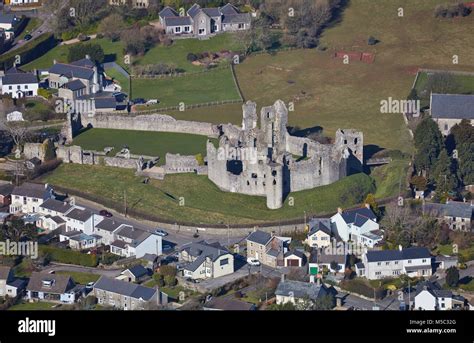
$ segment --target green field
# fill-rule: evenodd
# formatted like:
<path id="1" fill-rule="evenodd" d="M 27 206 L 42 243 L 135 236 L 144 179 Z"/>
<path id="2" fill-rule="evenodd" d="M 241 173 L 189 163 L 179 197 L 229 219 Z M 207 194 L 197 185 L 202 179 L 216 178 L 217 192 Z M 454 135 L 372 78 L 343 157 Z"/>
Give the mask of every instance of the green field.
<path id="1" fill-rule="evenodd" d="M 124 189 L 127 194 L 127 203 L 132 204 L 132 209 L 155 215 L 163 219 L 206 224 L 243 224 L 285 220 L 296 218 L 303 218 L 305 212 L 309 214 L 333 213 L 338 207 L 348 207 L 362 202 L 366 194 L 375 190 L 372 179 L 364 174 L 357 174 L 343 179 L 330 185 L 290 194 L 294 201 L 294 206 L 290 206 L 288 197 L 280 210 L 269 210 L 266 206 L 265 197 L 250 196 L 239 194 L 223 192 L 204 176 L 199 176 L 192 174 L 185 174 L 167 175 L 163 181 L 151 180 L 150 184 L 142 184 L 143 178 L 134 176 L 134 171 L 110 167 L 69 164 L 63 164 L 56 171 L 43 177 L 42 181 L 55 185 L 95 195 L 106 204 L 111 201 L 118 204 L 123 204 Z M 184 206 L 179 206 L 179 199 L 184 199 Z"/>
<path id="2" fill-rule="evenodd" d="M 187 105 L 192 104 L 198 104 L 215 101 L 230 100 L 239 100 L 240 98 L 232 77 L 232 73 L 230 68 L 212 70 L 208 72 L 185 76 L 159 79 L 134 79 L 132 82 L 133 93 L 132 98 L 141 97 L 147 99 L 160 99 L 159 107 L 177 106 L 182 102 Z"/>
<path id="3" fill-rule="evenodd" d="M 376 189 L 375 197 L 378 198 L 390 197 L 391 196 L 398 195 L 400 191 L 404 191 L 405 179 L 407 174 L 408 166 L 409 161 L 405 160 L 395 160 L 390 163 L 386 165 L 380 166 L 374 168 L 370 175 L 375 181 Z"/>
<path id="4" fill-rule="evenodd" d="M 195 155 L 201 153 L 204 157 L 206 154 L 206 142 L 208 138 L 206 136 L 198 135 L 175 133 L 122 130 L 104 129 L 91 129 L 83 132 L 74 139 L 73 145 L 80 145 L 83 149 L 100 151 L 107 147 L 115 147 L 114 153 L 119 152 L 127 144 L 132 154 L 154 156 L 160 156 L 160 164 L 164 163 L 164 157 L 167 152 L 172 153 L 179 153 L 183 155 Z"/>
<path id="5" fill-rule="evenodd" d="M 40 302 L 34 302 L 32 303 L 26 302 L 15 305 L 14 305 L 7 310 L 10 310 L 15 311 L 15 310 L 19 311 L 19 310 L 23 311 L 42 310 L 54 310 L 56 309 L 52 307 L 58 304 L 48 302 L 44 302 L 42 301 Z"/>
<path id="6" fill-rule="evenodd" d="M 90 282 L 96 282 L 100 277 L 101 276 L 96 274 L 90 273 L 77 272 L 69 271 L 57 271 L 56 274 L 63 275 L 67 275 L 71 277 L 77 285 L 78 284 L 85 285 Z"/>

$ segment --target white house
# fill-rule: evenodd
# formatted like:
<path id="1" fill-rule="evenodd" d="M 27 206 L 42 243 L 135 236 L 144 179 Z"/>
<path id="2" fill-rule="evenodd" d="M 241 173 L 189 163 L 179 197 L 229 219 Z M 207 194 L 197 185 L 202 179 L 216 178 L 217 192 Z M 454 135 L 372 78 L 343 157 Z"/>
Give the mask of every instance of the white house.
<path id="1" fill-rule="evenodd" d="M 9 211 L 14 214 L 21 213 L 28 214 L 32 213 L 36 213 L 41 205 L 48 199 L 53 198 L 53 189 L 47 184 L 43 184 L 25 183 L 20 186 L 15 187 L 12 193 L 12 203 L 10 204 Z"/>
<path id="2" fill-rule="evenodd" d="M 114 232 L 115 240 L 110 245 L 110 252 L 120 256 L 128 257 L 135 256 L 136 258 L 140 258 L 147 254 L 151 254 L 162 255 L 162 237 L 134 227 L 129 225 L 122 225 L 119 229 Z"/>
<path id="3" fill-rule="evenodd" d="M 4 266 L 0 266 L 0 297 L 4 297 L 7 296 L 11 297 L 15 297 L 21 293 L 25 289 L 26 285 L 25 281 L 21 279 L 15 279 L 13 271 L 10 267 Z"/>
<path id="4" fill-rule="evenodd" d="M 362 259 L 362 264 L 357 265 L 357 273 L 364 276 L 368 279 L 379 279 L 391 277 L 397 277 L 403 274 L 413 277 L 428 277 L 432 275 L 432 259 L 429 250 L 424 247 L 413 247 L 404 249 L 400 246 L 398 250 L 388 250 L 368 251 L 363 254 Z"/>
<path id="5" fill-rule="evenodd" d="M 7 114 L 7 122 L 11 122 L 24 121 L 24 120 L 22 112 L 17 111 L 13 111 L 13 112 Z"/>
<path id="6" fill-rule="evenodd" d="M 339 208 L 337 213 L 331 217 L 331 227 L 344 242 L 351 242 L 372 248 L 383 239 L 383 237 L 379 229 L 379 224 L 377 223 L 377 219 L 375 215 L 367 204 L 366 207 L 350 210 L 343 211 Z"/>
<path id="7" fill-rule="evenodd" d="M 429 282 L 422 282 L 417 285 L 417 289 L 414 298 L 414 306 L 413 306 L 415 310 L 449 310 L 453 309 L 453 293 L 449 290 L 445 290 L 440 287 L 436 284 Z"/>
<path id="8" fill-rule="evenodd" d="M 218 243 L 208 243 L 204 241 L 199 242 L 189 243 L 183 246 L 180 252 L 179 259 L 182 262 L 188 262 L 184 267 L 183 276 L 193 279 L 199 279 L 214 278 L 234 273 L 234 256 L 224 247 L 223 247 Z"/>
<path id="9" fill-rule="evenodd" d="M 63 216 L 66 221 L 66 232 L 73 231 L 77 231 L 87 233 L 92 233 L 94 225 L 94 214 L 90 211 L 86 209 L 77 206 L 70 210 Z"/>
<path id="10" fill-rule="evenodd" d="M 30 278 L 27 288 L 27 299 L 31 301 L 42 301 L 55 302 L 69 304 L 73 304 L 80 295 L 83 287 L 77 287 L 71 277 L 67 275 L 43 273 L 39 272 L 33 272 Z"/>
<path id="11" fill-rule="evenodd" d="M 39 83 L 36 75 L 32 73 L 27 73 L 15 68 L 10 68 L 12 69 L 7 70 L 5 74 L 2 78 L 1 84 L 2 88 L 2 94 L 6 95 L 10 95 L 13 99 L 19 98 L 37 96 L 38 94 Z"/>
<path id="12" fill-rule="evenodd" d="M 38 0 L 10 0 L 10 4 L 11 6 L 24 5 L 38 5 L 42 3 Z"/>
<path id="13" fill-rule="evenodd" d="M 311 220 L 309 224 L 311 228 L 308 233 L 307 239 L 307 243 L 310 247 L 319 248 L 326 247 L 331 245 L 331 239 L 332 235 L 331 228 L 331 223 L 330 219 L 324 218 L 319 218 Z"/>
<path id="14" fill-rule="evenodd" d="M 276 298 L 276 303 L 279 305 L 289 303 L 296 305 L 303 304 L 306 302 L 310 302 L 314 303 L 318 299 L 322 298 L 326 296 L 334 295 L 338 292 L 334 288 L 330 287 L 326 287 L 324 284 L 320 284 L 297 281 L 288 280 L 284 280 L 284 277 L 282 275 L 282 280 L 277 287 L 275 292 Z"/>
<path id="15" fill-rule="evenodd" d="M 3 29 L 5 32 L 7 40 L 10 40 L 14 38 L 15 33 L 14 33 L 17 26 L 20 22 L 21 20 L 14 14 L 0 12 L 0 29 Z"/>

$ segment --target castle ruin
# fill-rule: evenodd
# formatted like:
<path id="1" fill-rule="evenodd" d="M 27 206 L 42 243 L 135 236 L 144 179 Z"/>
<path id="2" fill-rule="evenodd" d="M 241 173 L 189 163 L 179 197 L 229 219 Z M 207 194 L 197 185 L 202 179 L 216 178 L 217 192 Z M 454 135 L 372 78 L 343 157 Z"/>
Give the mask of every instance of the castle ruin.
<path id="1" fill-rule="evenodd" d="M 219 125 L 220 133 L 218 148 L 208 140 L 207 150 L 208 178 L 224 191 L 260 196 L 266 196 L 268 209 L 277 209 L 282 207 L 286 196 L 291 192 L 304 190 L 332 183 L 352 173 L 361 171 L 363 163 L 363 133 L 351 129 L 337 130 L 334 144 L 322 144 L 308 138 L 291 136 L 287 131 L 288 117 L 288 111 L 283 101 L 277 100 L 273 106 L 263 107 L 260 114 L 260 127 L 257 127 L 257 108 L 255 103 L 249 101 L 243 105 L 243 119 L 241 128 L 234 125 Z"/>

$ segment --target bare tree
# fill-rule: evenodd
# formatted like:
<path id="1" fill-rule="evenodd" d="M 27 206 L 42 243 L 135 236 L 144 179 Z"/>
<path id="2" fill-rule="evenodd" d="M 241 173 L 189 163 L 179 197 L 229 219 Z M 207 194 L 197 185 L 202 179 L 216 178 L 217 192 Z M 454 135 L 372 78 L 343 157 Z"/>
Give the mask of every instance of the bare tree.
<path id="1" fill-rule="evenodd" d="M 29 128 L 27 123 L 22 121 L 16 122 L 10 122 L 4 121 L 3 126 L 8 135 L 11 137 L 16 147 L 20 147 L 26 142 L 28 138 L 30 133 Z"/>

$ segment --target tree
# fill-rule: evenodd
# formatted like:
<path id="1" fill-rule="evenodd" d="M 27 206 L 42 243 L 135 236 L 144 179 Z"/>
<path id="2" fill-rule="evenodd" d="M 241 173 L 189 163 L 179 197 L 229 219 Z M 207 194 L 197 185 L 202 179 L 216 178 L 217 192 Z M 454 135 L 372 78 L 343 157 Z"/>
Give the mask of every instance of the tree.
<path id="1" fill-rule="evenodd" d="M 103 19 L 99 25 L 98 31 L 104 35 L 107 38 L 113 41 L 119 40 L 122 32 L 125 28 L 125 24 L 124 24 L 123 19 L 119 14 L 114 13 Z"/>
<path id="2" fill-rule="evenodd" d="M 331 269 L 335 271 L 336 272 L 338 271 L 339 267 L 338 263 L 336 261 L 332 261 L 330 264 Z"/>
<path id="3" fill-rule="evenodd" d="M 414 135 L 415 147 L 416 151 L 414 161 L 415 167 L 417 171 L 424 172 L 428 175 L 435 164 L 440 153 L 443 148 L 443 138 L 437 124 L 429 117 L 422 120 L 415 130 Z"/>
<path id="4" fill-rule="evenodd" d="M 371 193 L 369 193 L 366 198 L 364 203 L 369 205 L 371 210 L 373 211 L 377 218 L 380 218 L 381 212 L 375 199 L 375 196 Z"/>
<path id="5" fill-rule="evenodd" d="M 457 286 L 459 282 L 459 271 L 455 266 L 448 268 L 446 272 L 446 283 L 451 287 L 457 287 Z"/>
<path id="6" fill-rule="evenodd" d="M 19 121 L 20 122 L 4 122 L 3 125 L 9 137 L 11 137 L 16 147 L 21 148 L 23 145 L 27 140 L 30 135 L 30 132 L 27 124 L 28 123 Z"/>
<path id="7" fill-rule="evenodd" d="M 320 297 L 317 298 L 314 304 L 314 310 L 329 310 L 333 309 L 336 305 L 336 300 L 334 294 L 330 293 L 330 294 Z"/>
<path id="8" fill-rule="evenodd" d="M 458 183 L 457 181 L 455 167 L 452 160 L 448 155 L 446 149 L 442 149 L 437 162 L 433 171 L 433 177 L 435 181 L 438 194 L 446 193 L 456 188 Z"/>
<path id="9" fill-rule="evenodd" d="M 458 164 L 457 174 L 463 185 L 474 184 L 474 128 L 467 119 L 463 119 L 460 123 L 455 125 L 451 130 L 451 132 L 447 139 L 447 141 L 451 142 L 451 150 Z"/>
<path id="10" fill-rule="evenodd" d="M 426 190 L 427 186 L 427 182 L 426 178 L 420 175 L 415 175 L 411 178 L 410 182 L 418 191 L 422 191 Z"/>

